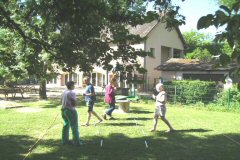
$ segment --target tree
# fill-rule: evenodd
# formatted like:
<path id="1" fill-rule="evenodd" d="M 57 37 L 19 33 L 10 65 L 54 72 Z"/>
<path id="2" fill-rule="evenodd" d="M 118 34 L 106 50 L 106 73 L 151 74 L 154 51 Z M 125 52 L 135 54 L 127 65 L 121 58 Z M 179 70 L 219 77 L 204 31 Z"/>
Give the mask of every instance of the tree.
<path id="1" fill-rule="evenodd" d="M 49 71 L 53 71 L 53 67 L 49 61 L 48 56 L 46 53 L 42 53 L 39 55 L 37 48 L 34 48 L 34 46 L 30 46 L 25 44 L 22 38 L 18 36 L 6 29 L 0 29 L 0 58 L 1 56 L 0 62 L 1 66 L 0 68 L 1 72 L 0 73 L 0 77 L 3 78 L 6 83 L 13 82 L 31 77 L 32 76 L 36 77 L 40 82 L 40 87 L 41 85 L 39 92 L 40 97 L 44 99 L 47 98 L 46 95 L 46 91 L 44 91 L 45 81 L 51 78 L 52 78 L 54 72 L 48 72 L 47 74 L 47 70 Z"/>
<path id="2" fill-rule="evenodd" d="M 197 27 L 198 29 L 207 28 L 211 26 L 215 26 L 217 28 L 222 26 L 225 27 L 225 30 L 215 36 L 215 40 L 218 42 L 222 42 L 227 41 L 227 42 L 232 49 L 233 49 L 231 54 L 229 55 L 225 54 L 221 54 L 220 59 L 221 64 L 225 64 L 229 63 L 231 59 L 232 60 L 239 64 L 240 60 L 240 9 L 240 1 L 237 1 L 230 6 L 232 7 L 221 5 L 219 10 L 216 11 L 214 15 L 213 14 L 209 14 L 206 16 L 201 17 L 198 22 Z M 240 72 L 240 67 L 238 67 L 238 72 Z"/>
<path id="3" fill-rule="evenodd" d="M 207 35 L 203 33 L 200 33 L 196 31 L 192 31 L 188 32 L 184 32 L 183 35 L 184 38 L 188 47 L 186 50 L 186 57 L 191 59 L 196 58 L 205 61 L 210 61 L 214 55 L 227 54 L 229 55 L 231 52 L 231 50 L 229 46 L 226 42 L 216 43 L 210 35 Z"/>
<path id="4" fill-rule="evenodd" d="M 4 83 L 10 83 L 14 82 L 18 80 L 18 78 L 23 78 L 26 74 L 27 73 L 25 69 L 24 65 L 20 60 L 21 57 L 19 52 L 16 51 L 20 50 L 19 46 L 19 42 L 18 39 L 13 33 L 6 29 L 0 29 L 0 65 L 1 63 L 0 72 L 0 76 Z"/>
<path id="5" fill-rule="evenodd" d="M 219 4 L 220 5 L 224 5 L 230 7 L 239 0 L 217 0 Z"/>
<path id="6" fill-rule="evenodd" d="M 185 40 L 188 47 L 186 51 L 188 54 L 188 52 L 192 52 L 194 50 L 198 47 L 204 47 L 207 43 L 211 42 L 212 39 L 211 38 L 209 35 L 205 35 L 204 33 L 200 33 L 196 31 L 192 30 L 193 31 L 185 32 L 183 34 L 184 40 Z"/>
<path id="7" fill-rule="evenodd" d="M 136 50 L 129 45 L 145 40 L 137 35 L 131 35 L 126 28 L 127 25 L 134 26 L 148 22 L 160 16 L 155 12 L 150 12 L 146 13 L 145 9 L 148 2 L 155 2 L 155 8 L 160 11 L 161 21 L 166 22 L 168 28 L 174 27 L 184 23 L 184 17 L 178 14 L 179 7 L 171 5 L 171 0 L 160 1 L 156 0 L 103 0 L 85 1 L 87 0 L 52 0 L 48 1 L 42 0 L 4 0 L 0 2 L 0 23 L 2 27 L 7 28 L 18 34 L 24 41 L 24 49 L 28 49 L 33 54 L 22 52 L 22 56 L 27 60 L 30 56 L 35 64 L 39 64 L 39 67 L 33 67 L 29 69 L 29 73 L 39 72 L 38 69 L 42 67 L 44 72 L 46 72 L 46 60 L 40 59 L 47 56 L 47 61 L 57 64 L 62 67 L 64 71 L 71 71 L 77 67 L 82 71 L 91 71 L 93 65 L 101 66 L 109 70 L 113 67 L 109 64 L 113 60 L 123 61 L 117 66 L 123 71 L 127 71 L 136 70 L 140 72 L 145 72 L 142 67 L 137 63 L 137 56 L 143 57 L 150 54 L 141 50 Z M 115 50 L 110 48 L 110 44 L 117 44 L 119 49 Z M 44 82 L 46 74 L 42 74 Z M 130 67 L 128 62 L 130 62 Z"/>

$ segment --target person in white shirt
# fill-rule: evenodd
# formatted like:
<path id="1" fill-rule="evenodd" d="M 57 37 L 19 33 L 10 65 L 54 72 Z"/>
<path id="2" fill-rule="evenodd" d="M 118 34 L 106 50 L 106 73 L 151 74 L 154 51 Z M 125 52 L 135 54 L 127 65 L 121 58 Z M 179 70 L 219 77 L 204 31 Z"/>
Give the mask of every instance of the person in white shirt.
<path id="1" fill-rule="evenodd" d="M 155 97 L 155 95 L 153 95 L 153 98 L 156 99 L 156 107 L 154 115 L 154 125 L 152 130 L 151 128 L 151 132 L 156 131 L 156 129 L 158 121 L 159 115 L 160 117 L 165 124 L 169 127 L 169 130 L 166 132 L 170 132 L 174 131 L 173 127 L 171 125 L 168 120 L 167 120 L 165 116 L 166 114 L 166 108 L 167 94 L 164 90 L 164 87 L 162 83 L 158 83 L 156 86 L 156 89 L 158 93 Z"/>
<path id="2" fill-rule="evenodd" d="M 62 106 L 61 111 L 62 117 L 64 122 L 62 132 L 62 143 L 63 145 L 67 144 L 80 145 L 83 143 L 80 140 L 79 132 L 78 127 L 78 114 L 76 108 L 77 104 L 76 93 L 73 91 L 75 87 L 73 81 L 70 81 L 66 83 L 67 89 L 63 92 L 61 102 L 62 100 Z M 73 142 L 69 141 L 69 128 L 71 128 L 73 137 Z"/>

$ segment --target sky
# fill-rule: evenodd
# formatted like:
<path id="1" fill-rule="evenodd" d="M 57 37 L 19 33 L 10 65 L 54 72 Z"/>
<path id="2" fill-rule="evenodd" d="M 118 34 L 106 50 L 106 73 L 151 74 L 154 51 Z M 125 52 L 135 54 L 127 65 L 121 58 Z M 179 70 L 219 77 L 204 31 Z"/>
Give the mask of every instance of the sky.
<path id="1" fill-rule="evenodd" d="M 218 11 L 219 7 L 216 1 L 217 0 L 186 0 L 183 2 L 180 0 L 173 0 L 173 4 L 176 4 L 180 6 L 180 14 L 184 15 L 186 18 L 186 22 L 185 20 L 186 25 L 179 26 L 182 33 L 183 32 L 194 30 L 197 30 L 197 23 L 200 17 L 204 16 L 208 14 L 214 14 L 217 9 Z M 211 27 L 207 29 L 202 29 L 198 31 L 200 32 L 214 35 L 217 31 L 215 27 Z"/>
<path id="2" fill-rule="evenodd" d="M 172 0 L 173 4 L 180 6 L 180 8 L 179 13 L 186 17 L 185 23 L 187 24 L 180 26 L 181 33 L 186 32 L 193 30 L 203 33 L 213 35 L 213 36 L 220 30 L 218 30 L 214 27 L 210 27 L 206 29 L 197 30 L 197 23 L 200 17 L 205 16 L 208 14 L 213 14 L 219 9 L 219 5 L 217 4 L 217 0 L 185 0 L 183 3 L 182 0 Z"/>

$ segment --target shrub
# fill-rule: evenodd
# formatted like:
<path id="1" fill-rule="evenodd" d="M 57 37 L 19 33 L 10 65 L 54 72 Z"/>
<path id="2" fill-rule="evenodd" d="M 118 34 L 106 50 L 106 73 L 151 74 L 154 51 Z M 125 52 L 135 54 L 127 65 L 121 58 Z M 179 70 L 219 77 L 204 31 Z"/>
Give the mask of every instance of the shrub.
<path id="1" fill-rule="evenodd" d="M 217 94 L 216 83 L 211 81 L 190 80 L 183 80 L 179 81 L 175 80 L 174 81 L 170 81 L 163 83 L 165 84 L 165 88 L 169 95 L 170 100 L 174 101 L 173 100 L 188 104 L 191 103 L 202 102 L 206 103 L 214 100 L 215 95 Z"/>
<path id="2" fill-rule="evenodd" d="M 227 105 L 235 106 L 239 106 L 240 104 L 240 92 L 237 87 L 236 85 L 232 85 L 234 86 L 230 89 L 224 90 L 220 93 L 219 93 L 217 97 L 217 101 L 216 103 L 221 106 L 229 106 Z"/>

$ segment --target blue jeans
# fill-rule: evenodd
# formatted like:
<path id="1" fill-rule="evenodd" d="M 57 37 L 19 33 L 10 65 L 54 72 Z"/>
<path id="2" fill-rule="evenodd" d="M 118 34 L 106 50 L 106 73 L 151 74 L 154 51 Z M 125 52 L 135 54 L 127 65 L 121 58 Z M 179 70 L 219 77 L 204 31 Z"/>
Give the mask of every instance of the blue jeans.
<path id="1" fill-rule="evenodd" d="M 109 103 L 109 108 L 106 112 L 107 115 L 111 116 L 113 111 L 114 111 L 115 107 L 115 102 L 111 103 Z"/>

